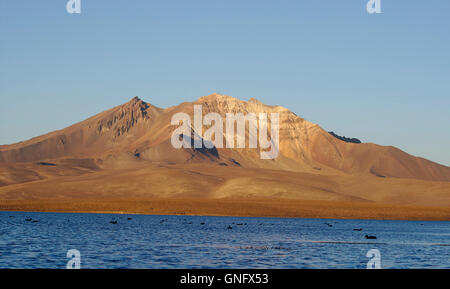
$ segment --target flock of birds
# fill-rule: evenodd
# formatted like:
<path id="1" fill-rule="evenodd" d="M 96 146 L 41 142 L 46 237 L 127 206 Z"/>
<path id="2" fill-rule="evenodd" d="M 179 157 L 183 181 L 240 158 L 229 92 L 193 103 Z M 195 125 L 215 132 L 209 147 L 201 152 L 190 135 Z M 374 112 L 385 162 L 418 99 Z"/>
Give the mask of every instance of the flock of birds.
<path id="1" fill-rule="evenodd" d="M 36 223 L 40 221 L 36 220 L 27 217 L 25 220 L 25 221 L 33 223 Z M 377 237 L 372 235 L 367 235 L 367 233 L 364 237 L 366 238 L 364 239 L 377 239 Z M 248 225 L 245 223 L 234 223 L 234 222 L 231 224 L 238 226 Z M 112 219 L 109 223 L 112 224 L 118 224 L 118 222 L 116 219 Z M 328 226 L 328 227 L 332 227 L 334 226 L 330 223 L 325 222 L 324 224 Z M 363 229 L 361 228 L 354 228 L 353 231 L 363 231 Z M 162 219 L 160 222 L 161 225 L 169 219 Z M 227 228 L 228 230 L 232 230 L 233 228 L 230 224 Z M 128 222 L 129 221 L 133 219 L 130 217 L 127 218 Z M 205 225 L 205 222 L 201 222 L 200 225 Z M 190 224 L 192 224 L 192 222 L 187 223 Z M 184 219 L 185 221 L 187 220 L 185 219 Z"/>
<path id="2" fill-rule="evenodd" d="M 364 239 L 377 239 L 377 237 L 372 235 L 367 235 L 367 233 L 364 237 L 366 238 Z M 234 223 L 234 222 L 231 224 L 238 226 L 248 225 L 246 224 L 248 223 Z M 118 221 L 114 219 L 109 222 L 112 224 L 118 224 Z M 161 221 L 160 219 L 160 224 L 162 224 L 167 221 L 169 220 L 167 219 L 162 219 Z M 330 223 L 325 222 L 324 224 L 328 226 L 328 227 L 332 227 L 334 226 Z M 363 231 L 363 229 L 361 228 L 354 228 L 353 231 Z M 231 230 L 234 228 L 230 225 L 228 225 L 227 229 L 230 230 Z M 200 225 L 205 225 L 205 222 L 200 222 Z M 132 220 L 131 216 L 126 219 L 131 220 Z M 187 224 L 192 224 L 192 222 L 188 222 Z M 187 220 L 185 219 L 184 219 L 185 221 Z"/>
<path id="3" fill-rule="evenodd" d="M 368 235 L 366 233 L 365 238 L 366 239 L 377 239 L 377 237 L 376 236 Z M 353 231 L 363 231 L 363 229 L 361 228 L 354 228 Z M 329 227 L 333 227 L 333 225 L 329 223 L 325 222 L 324 224 L 328 226 Z"/>
<path id="4" fill-rule="evenodd" d="M 237 226 L 247 225 L 247 223 L 231 223 Z M 118 221 L 114 219 L 113 219 L 108 223 L 114 224 L 118 224 Z M 160 224 L 161 224 L 167 221 L 169 219 L 162 219 L 161 221 L 160 219 Z M 230 225 L 226 228 L 229 230 L 233 229 L 234 228 Z M 200 225 L 205 225 L 205 222 L 201 222 Z M 128 217 L 127 220 L 132 220 L 132 218 L 130 217 Z M 187 223 L 190 224 L 192 224 L 192 222 Z M 185 221 L 187 220 L 185 219 L 184 219 Z"/>

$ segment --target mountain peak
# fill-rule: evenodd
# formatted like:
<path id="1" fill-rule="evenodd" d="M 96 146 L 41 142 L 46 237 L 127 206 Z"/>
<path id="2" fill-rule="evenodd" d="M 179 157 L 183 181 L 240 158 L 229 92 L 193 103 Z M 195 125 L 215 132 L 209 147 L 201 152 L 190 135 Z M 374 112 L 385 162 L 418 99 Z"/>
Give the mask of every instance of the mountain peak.
<path id="1" fill-rule="evenodd" d="M 143 111 L 149 108 L 149 104 L 144 101 L 137 96 L 135 96 L 129 101 L 121 106 L 123 110 L 124 109 L 139 110 Z"/>
<path id="2" fill-rule="evenodd" d="M 222 102 L 225 101 L 231 101 L 236 102 L 234 101 L 239 101 L 238 99 L 231 96 L 226 95 L 217 93 L 212 93 L 212 94 L 205 96 L 200 97 L 197 101 L 198 102 L 214 101 L 214 100 Z"/>
<path id="3" fill-rule="evenodd" d="M 137 96 L 133 97 L 129 102 L 130 103 L 134 103 L 132 104 L 136 103 L 139 103 L 144 101 Z"/>

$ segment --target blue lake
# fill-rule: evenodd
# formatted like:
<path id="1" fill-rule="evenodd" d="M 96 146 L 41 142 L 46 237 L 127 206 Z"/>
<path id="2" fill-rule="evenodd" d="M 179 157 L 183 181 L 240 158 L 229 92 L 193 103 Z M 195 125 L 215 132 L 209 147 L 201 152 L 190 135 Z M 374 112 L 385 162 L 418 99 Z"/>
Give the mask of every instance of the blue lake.
<path id="1" fill-rule="evenodd" d="M 369 258 L 365 256 L 369 249 L 378 249 L 381 253 L 381 268 L 450 268 L 450 222 L 400 221 L 297 219 L 229 217 L 162 216 L 95 214 L 45 213 L 0 212 L 0 268 L 65 268 L 69 259 L 66 255 L 68 250 L 75 249 L 81 253 L 81 268 L 365 268 Z M 365 234 L 376 236 L 375 240 L 366 240 Z"/>

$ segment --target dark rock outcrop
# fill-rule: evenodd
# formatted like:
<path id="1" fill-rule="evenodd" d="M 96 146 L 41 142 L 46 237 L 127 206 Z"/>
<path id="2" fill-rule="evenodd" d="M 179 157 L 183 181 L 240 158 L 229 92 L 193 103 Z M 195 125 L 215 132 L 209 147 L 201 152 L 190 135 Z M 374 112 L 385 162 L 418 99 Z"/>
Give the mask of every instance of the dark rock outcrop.
<path id="1" fill-rule="evenodd" d="M 348 138 L 344 136 L 340 136 L 336 134 L 332 131 L 330 132 L 329 133 L 336 138 L 349 143 L 354 143 L 358 144 L 362 143 L 359 139 L 355 138 Z"/>

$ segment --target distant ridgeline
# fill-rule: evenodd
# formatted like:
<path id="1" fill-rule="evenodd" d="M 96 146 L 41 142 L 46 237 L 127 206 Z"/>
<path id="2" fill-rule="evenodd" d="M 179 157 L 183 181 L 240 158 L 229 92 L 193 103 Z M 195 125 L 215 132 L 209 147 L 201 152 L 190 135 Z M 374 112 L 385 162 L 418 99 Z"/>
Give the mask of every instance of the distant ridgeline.
<path id="1" fill-rule="evenodd" d="M 362 142 L 359 139 L 355 138 L 348 138 L 344 136 L 340 136 L 336 134 L 332 131 L 330 132 L 329 133 L 336 138 L 349 143 L 354 143 L 359 144 Z"/>

